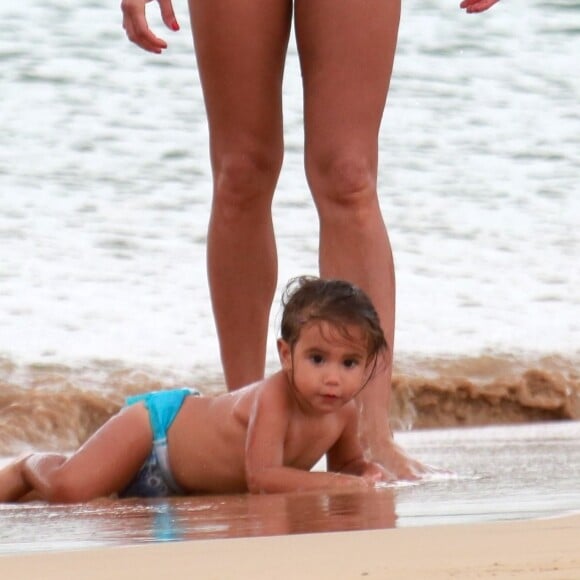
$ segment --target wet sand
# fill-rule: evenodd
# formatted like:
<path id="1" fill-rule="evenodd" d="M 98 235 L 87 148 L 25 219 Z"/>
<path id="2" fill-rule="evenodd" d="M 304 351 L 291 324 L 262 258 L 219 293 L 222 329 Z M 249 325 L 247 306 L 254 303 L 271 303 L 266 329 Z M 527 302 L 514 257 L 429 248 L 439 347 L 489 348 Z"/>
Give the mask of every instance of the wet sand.
<path id="1" fill-rule="evenodd" d="M 306 580 L 372 578 L 421 579 L 439 580 L 456 578 L 535 579 L 580 579 L 580 515 L 552 519 L 484 524 L 437 526 L 391 530 L 346 532 L 255 538 L 208 540 L 123 547 L 116 547 L 0 557 L 0 577 L 10 579 L 28 579 L 59 580 L 63 578 L 104 579 L 114 577 L 120 580 L 132 578 L 157 580 L 171 574 L 173 580 L 189 578 L 220 579 L 234 578 Z"/>

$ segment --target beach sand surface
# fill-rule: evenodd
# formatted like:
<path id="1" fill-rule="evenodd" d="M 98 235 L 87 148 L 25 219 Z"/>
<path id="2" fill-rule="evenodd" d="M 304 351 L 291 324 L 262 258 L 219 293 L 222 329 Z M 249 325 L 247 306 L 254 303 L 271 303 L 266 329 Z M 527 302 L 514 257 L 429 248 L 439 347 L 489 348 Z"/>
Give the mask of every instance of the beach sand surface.
<path id="1" fill-rule="evenodd" d="M 156 580 L 170 576 L 173 580 L 197 578 L 222 580 L 232 578 L 273 579 L 283 580 L 380 578 L 441 580 L 454 578 L 541 579 L 574 580 L 580 578 L 580 514 L 563 517 L 522 521 L 438 526 L 372 531 L 343 532 L 257 538 L 245 538 L 109 547 L 84 550 L 0 556 L 0 577 L 7 580 L 81 578 L 85 580 L 124 579 Z"/>

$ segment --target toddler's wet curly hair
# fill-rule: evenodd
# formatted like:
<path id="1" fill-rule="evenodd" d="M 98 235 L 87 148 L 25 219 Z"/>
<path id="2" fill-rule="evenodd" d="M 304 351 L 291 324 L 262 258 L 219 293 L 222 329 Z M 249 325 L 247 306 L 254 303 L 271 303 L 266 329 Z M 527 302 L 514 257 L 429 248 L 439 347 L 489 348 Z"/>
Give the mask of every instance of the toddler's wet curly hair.
<path id="1" fill-rule="evenodd" d="M 289 344 L 292 350 L 299 338 L 302 328 L 312 322 L 327 322 L 336 328 L 347 340 L 355 339 L 348 331 L 349 326 L 353 325 L 363 329 L 367 342 L 367 365 L 375 364 L 379 355 L 388 352 L 389 348 L 380 324 L 378 315 L 370 299 L 360 288 L 346 281 L 334 279 L 323 279 L 311 276 L 303 276 L 293 279 L 288 283 L 282 298 L 283 312 L 281 324 L 281 338 Z"/>

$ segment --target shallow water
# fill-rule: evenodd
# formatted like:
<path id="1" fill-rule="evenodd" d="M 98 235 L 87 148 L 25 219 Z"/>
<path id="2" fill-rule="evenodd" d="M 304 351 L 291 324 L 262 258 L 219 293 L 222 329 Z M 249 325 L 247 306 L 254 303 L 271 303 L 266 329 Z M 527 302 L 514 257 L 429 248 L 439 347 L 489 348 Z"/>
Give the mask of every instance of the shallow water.
<path id="1" fill-rule="evenodd" d="M 577 483 L 580 470 L 580 421 L 505 427 L 432 430 L 398 434 L 398 441 L 415 456 L 429 463 L 453 471 L 455 475 L 439 476 L 429 481 L 385 487 L 369 493 L 341 494 L 308 493 L 304 494 L 209 496 L 174 499 L 170 501 L 148 500 L 101 501 L 69 506 L 36 503 L 19 505 L 0 505 L 0 553 L 71 549 L 82 547 L 157 542 L 371 529 L 549 517 L 580 510 L 580 488 Z"/>

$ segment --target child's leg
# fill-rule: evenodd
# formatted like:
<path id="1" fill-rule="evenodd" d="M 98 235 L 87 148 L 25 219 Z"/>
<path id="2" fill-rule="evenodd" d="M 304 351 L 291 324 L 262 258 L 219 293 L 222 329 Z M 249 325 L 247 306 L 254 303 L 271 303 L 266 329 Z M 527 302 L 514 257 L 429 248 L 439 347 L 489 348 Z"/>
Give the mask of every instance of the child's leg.
<path id="1" fill-rule="evenodd" d="M 35 454 L 25 459 L 21 465 L 22 480 L 29 486 L 23 491 L 35 491 L 42 500 L 54 502 L 79 502 L 110 495 L 124 488 L 131 480 L 151 451 L 152 437 L 148 413 L 143 404 L 136 404 L 123 410 L 106 423 L 76 452 L 69 459 L 49 454 Z M 11 480 L 14 491 L 18 491 L 18 478 L 13 475 Z"/>

